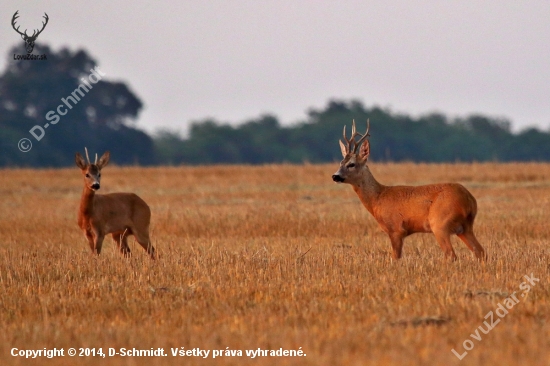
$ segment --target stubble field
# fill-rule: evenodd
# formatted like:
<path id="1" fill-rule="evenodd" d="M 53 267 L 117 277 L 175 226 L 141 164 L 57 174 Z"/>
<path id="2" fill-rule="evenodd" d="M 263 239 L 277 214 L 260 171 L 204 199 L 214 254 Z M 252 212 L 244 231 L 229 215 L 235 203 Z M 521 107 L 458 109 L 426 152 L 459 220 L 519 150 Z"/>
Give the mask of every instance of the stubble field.
<path id="1" fill-rule="evenodd" d="M 5 365 L 238 365 L 310 365 L 497 364 L 548 365 L 550 358 L 550 295 L 548 281 L 550 270 L 550 164 L 425 164 L 371 164 L 372 173 L 382 184 L 423 184 L 449 181 L 462 183 L 476 196 L 479 208 L 474 232 L 490 257 L 485 264 L 479 263 L 461 241 L 453 237 L 453 246 L 460 260 L 448 262 L 431 234 L 416 234 L 405 239 L 403 260 L 392 261 L 390 241 L 362 205 L 349 185 L 337 185 L 329 178 L 339 164 L 149 168 L 108 166 L 103 172 L 101 193 L 124 191 L 138 193 L 152 209 L 151 238 L 161 257 L 152 262 L 141 247 L 131 239 L 132 259 L 123 258 L 110 238 L 106 238 L 101 256 L 93 256 L 75 220 L 83 182 L 78 169 L 48 170 L 1 170 L 0 180 L 0 364 Z M 109 348 L 164 349 L 167 357 L 68 357 L 67 349 L 100 348 L 107 354 Z M 11 356 L 13 347 L 19 350 L 64 348 L 65 357 L 28 359 Z M 303 357 L 246 356 L 246 350 L 303 350 Z M 208 358 L 171 356 L 171 348 L 211 350 Z M 517 303 L 500 319 L 495 310 L 516 291 Z M 491 310 L 498 324 L 486 334 L 478 330 Z M 213 350 L 242 350 L 243 356 L 212 356 Z M 527 294 L 519 287 L 531 273 L 536 278 Z M 451 349 L 464 358 L 459 361 Z"/>

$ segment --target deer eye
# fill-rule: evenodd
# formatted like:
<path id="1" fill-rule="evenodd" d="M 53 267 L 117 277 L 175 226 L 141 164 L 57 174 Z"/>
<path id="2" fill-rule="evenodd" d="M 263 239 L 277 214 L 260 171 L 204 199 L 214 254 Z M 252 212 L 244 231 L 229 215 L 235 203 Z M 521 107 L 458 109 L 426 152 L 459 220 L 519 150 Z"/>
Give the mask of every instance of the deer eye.
<path id="1" fill-rule="evenodd" d="M 101 174 L 98 174 L 98 178 L 102 177 L 101 176 Z"/>
<path id="2" fill-rule="evenodd" d="M 87 172 L 85 176 L 85 177 L 89 178 L 90 176 Z"/>
<path id="3" fill-rule="evenodd" d="M 355 167 L 355 163 L 351 163 L 347 165 L 347 168 L 351 168 Z"/>

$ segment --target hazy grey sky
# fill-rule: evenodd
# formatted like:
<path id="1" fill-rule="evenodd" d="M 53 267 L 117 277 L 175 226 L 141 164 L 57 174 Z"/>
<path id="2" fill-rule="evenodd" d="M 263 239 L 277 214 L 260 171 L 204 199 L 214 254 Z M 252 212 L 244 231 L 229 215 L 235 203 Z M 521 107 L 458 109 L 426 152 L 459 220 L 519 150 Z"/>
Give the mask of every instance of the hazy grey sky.
<path id="1" fill-rule="evenodd" d="M 19 9 L 22 28 L 38 28 L 45 11 L 51 19 L 38 40 L 55 47 L 84 48 L 96 59 L 107 78 L 126 81 L 146 105 L 137 125 L 150 131 L 162 126 L 186 131 L 190 121 L 210 117 L 223 121 L 240 122 L 263 113 L 273 113 L 285 124 L 304 119 L 308 108 L 322 108 L 330 98 L 359 99 L 369 106 L 375 104 L 415 116 L 435 111 L 454 117 L 477 113 L 511 119 L 515 130 L 534 125 L 547 130 L 550 126 L 550 1 L 485 0 L 319 1 L 252 1 L 236 0 L 214 1 L 23 1 L 3 0 L 1 9 L 0 40 L 0 70 L 6 67 L 8 49 L 15 44 L 23 46 L 23 42 L 11 27 L 10 20 L 15 11 Z"/>

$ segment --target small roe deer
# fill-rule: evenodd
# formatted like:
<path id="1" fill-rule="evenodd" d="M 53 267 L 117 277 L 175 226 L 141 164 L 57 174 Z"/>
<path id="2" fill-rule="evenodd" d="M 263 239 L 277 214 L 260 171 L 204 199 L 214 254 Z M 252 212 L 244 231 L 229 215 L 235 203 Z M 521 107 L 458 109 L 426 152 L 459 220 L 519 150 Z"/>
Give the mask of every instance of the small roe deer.
<path id="1" fill-rule="evenodd" d="M 110 154 L 107 150 L 97 162 L 97 153 L 94 164 L 90 163 L 87 148 L 86 150 L 87 163 L 78 151 L 75 156 L 76 165 L 80 168 L 84 179 L 84 185 L 78 215 L 78 224 L 84 232 L 93 253 L 100 254 L 105 234 L 111 234 L 124 257 L 130 257 L 130 249 L 127 242 L 128 235 L 134 235 L 138 243 L 145 249 L 152 259 L 155 259 L 155 248 L 150 244 L 149 229 L 151 211 L 146 202 L 134 193 L 115 193 L 100 195 L 95 193 L 100 187 L 101 170 L 109 163 Z"/>
<path id="2" fill-rule="evenodd" d="M 456 260 L 456 255 L 452 247 L 450 238 L 451 234 L 456 234 L 476 256 L 480 260 L 486 259 L 484 250 L 474 235 L 473 228 L 474 221 L 477 211 L 477 203 L 472 194 L 460 184 L 452 183 L 433 184 L 421 186 L 386 186 L 378 183 L 370 171 L 367 162 L 370 151 L 369 134 L 370 124 L 367 120 L 367 130 L 364 135 L 357 133 L 353 120 L 351 139 L 347 139 L 344 125 L 343 136 L 347 146 L 340 140 L 340 145 L 343 159 L 338 170 L 332 177 L 334 182 L 350 184 L 367 210 L 372 214 L 384 232 L 388 234 L 391 241 L 393 252 L 393 258 L 398 259 L 402 256 L 403 239 L 411 234 L 421 232 L 425 233 L 432 232 L 447 257 Z M 359 140 L 355 141 L 356 136 L 360 136 Z M 356 150 L 361 146 L 358 154 Z"/>

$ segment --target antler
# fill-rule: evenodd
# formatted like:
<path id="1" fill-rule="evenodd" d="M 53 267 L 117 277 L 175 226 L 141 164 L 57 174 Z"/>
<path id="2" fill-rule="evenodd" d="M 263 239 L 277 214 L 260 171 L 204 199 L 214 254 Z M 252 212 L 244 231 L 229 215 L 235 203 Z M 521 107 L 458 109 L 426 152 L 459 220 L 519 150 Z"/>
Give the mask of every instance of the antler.
<path id="1" fill-rule="evenodd" d="M 43 31 L 46 26 L 48 22 L 49 18 L 46 12 L 45 15 L 42 17 L 45 18 L 45 22 L 42 22 L 43 26 L 41 30 L 35 35 L 36 30 L 34 31 L 33 32 L 33 36 L 32 34 L 31 38 L 39 37 L 37 36 Z"/>
<path id="2" fill-rule="evenodd" d="M 356 153 L 358 148 L 365 139 L 370 136 L 369 132 L 370 128 L 370 121 L 368 118 L 367 123 L 367 131 L 363 134 L 356 132 L 356 125 L 354 119 L 352 122 L 352 134 L 349 140 L 346 136 L 346 127 L 344 124 L 343 133 L 343 137 L 347 144 L 346 149 L 348 153 L 353 152 L 351 153 Z M 360 141 L 355 141 L 356 136 L 361 136 Z"/>
<path id="3" fill-rule="evenodd" d="M 13 16 L 12 19 L 12 26 L 16 32 L 17 32 L 22 36 L 33 39 L 34 38 L 38 37 L 39 34 L 43 31 L 47 24 L 49 20 L 47 13 L 42 17 L 45 18 L 45 22 L 42 22 L 43 26 L 41 30 L 33 30 L 33 32 L 32 36 L 28 36 L 27 32 L 27 28 L 24 33 L 20 32 L 19 30 L 20 26 L 19 25 L 16 29 L 16 19 L 19 18 L 18 11 L 16 11 Z"/>
<path id="4" fill-rule="evenodd" d="M 356 132 L 356 129 L 355 122 L 353 119 L 352 126 L 352 134 L 349 140 L 346 136 L 346 127 L 344 124 L 343 133 L 343 137 L 347 145 L 346 149 L 348 153 L 356 150 L 357 146 L 355 142 L 355 137 L 358 136 L 362 136 L 362 135 Z"/>
<path id="5" fill-rule="evenodd" d="M 85 146 L 85 152 L 88 164 L 91 165 L 89 157 L 87 148 Z"/>
<path id="6" fill-rule="evenodd" d="M 26 29 L 24 34 L 19 31 L 20 26 L 16 27 L 18 28 L 15 27 L 16 23 L 16 19 L 19 17 L 18 12 L 19 11 L 16 11 L 13 16 L 12 19 L 12 25 L 13 29 L 21 35 L 24 36 L 26 36 Z"/>
<path id="7" fill-rule="evenodd" d="M 367 119 L 367 129 L 364 135 L 358 134 L 362 136 L 355 146 L 354 153 L 355 153 L 358 147 L 366 140 L 366 143 L 370 143 L 366 138 L 371 135 L 369 133 L 370 127 L 370 119 Z"/>

